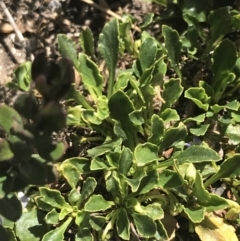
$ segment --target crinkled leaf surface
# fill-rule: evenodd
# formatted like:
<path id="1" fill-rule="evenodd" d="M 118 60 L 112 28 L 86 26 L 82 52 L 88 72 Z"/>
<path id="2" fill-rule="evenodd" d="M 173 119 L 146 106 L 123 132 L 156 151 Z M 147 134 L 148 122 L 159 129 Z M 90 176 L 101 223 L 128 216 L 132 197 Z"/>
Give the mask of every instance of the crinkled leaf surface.
<path id="1" fill-rule="evenodd" d="M 185 97 L 191 100 L 200 108 L 206 111 L 207 111 L 209 106 L 208 101 L 209 103 L 210 98 L 206 93 L 204 88 L 200 87 L 192 87 L 188 89 L 187 89 L 184 94 Z"/>
<path id="2" fill-rule="evenodd" d="M 110 116 L 121 123 L 121 126 L 127 137 L 127 140 L 128 146 L 131 150 L 135 147 L 133 134 L 135 131 L 134 127 L 132 123 L 129 118 L 129 114 L 133 112 L 134 110 L 133 104 L 129 98 L 125 93 L 121 91 L 116 91 L 111 97 L 108 102 L 109 106 Z"/>
<path id="3" fill-rule="evenodd" d="M 138 213 L 133 213 L 132 216 L 138 232 L 142 237 L 147 238 L 153 237 L 156 231 L 156 224 L 149 216 L 140 214 Z"/>
<path id="4" fill-rule="evenodd" d="M 209 148 L 201 146 L 191 146 L 179 154 L 176 158 L 178 164 L 182 164 L 186 162 L 198 163 L 205 162 L 212 162 L 210 161 L 216 162 L 222 159 L 221 158 L 214 150 L 213 150 Z"/>
<path id="5" fill-rule="evenodd" d="M 163 110 L 167 108 L 172 106 L 178 99 L 181 95 L 183 91 L 183 88 L 181 84 L 181 80 L 179 79 L 170 79 L 168 82 L 164 83 L 164 85 L 162 97 L 165 102 L 165 104 L 164 102 L 161 108 Z"/>
<path id="6" fill-rule="evenodd" d="M 133 163 L 133 154 L 130 149 L 124 147 L 122 151 L 119 159 L 118 162 L 119 167 L 118 168 L 119 173 L 120 173 L 126 176 L 128 173 Z"/>
<path id="7" fill-rule="evenodd" d="M 92 61 L 90 59 L 88 56 L 80 52 L 78 60 L 79 64 L 79 72 L 82 78 L 82 80 L 84 84 L 88 89 L 89 91 L 93 96 L 94 97 L 96 95 L 98 97 L 102 95 L 103 76 L 99 73 L 99 70 L 96 64 Z"/>
<path id="8" fill-rule="evenodd" d="M 158 159 L 158 147 L 155 145 L 148 142 L 147 142 L 143 144 L 140 144 L 135 148 L 134 153 L 135 158 L 138 166 L 143 166 L 152 162 Z"/>
<path id="9" fill-rule="evenodd" d="M 64 34 L 59 34 L 57 35 L 58 47 L 62 57 L 69 57 L 73 62 L 76 69 L 78 69 L 78 65 L 77 52 L 75 43 Z"/>
<path id="10" fill-rule="evenodd" d="M 170 61 L 172 67 L 176 72 L 179 78 L 181 78 L 181 72 L 179 68 L 179 63 L 181 51 L 182 43 L 180 40 L 180 38 L 178 32 L 170 27 L 166 25 L 163 25 L 162 28 L 162 33 L 164 37 L 165 41 L 165 46 L 167 50 L 168 58 Z"/>
<path id="11" fill-rule="evenodd" d="M 62 174 L 65 178 L 69 184 L 72 188 L 75 188 L 80 179 L 80 173 L 79 171 L 73 164 L 69 163 L 64 163 L 66 164 L 62 165 Z"/>
<path id="12" fill-rule="evenodd" d="M 79 203 L 81 203 L 87 199 L 94 191 L 97 185 L 97 184 L 96 180 L 92 177 L 88 177 L 83 183 L 83 185 L 81 191 L 81 196 L 79 200 Z"/>
<path id="13" fill-rule="evenodd" d="M 151 118 L 151 134 L 149 138 L 148 137 L 148 142 L 153 143 L 151 144 L 159 145 L 163 137 L 164 131 L 164 123 L 163 119 L 158 116 L 155 113 Z"/>
<path id="14" fill-rule="evenodd" d="M 45 202 L 53 207 L 58 209 L 62 209 L 63 207 L 72 209 L 71 208 L 71 207 L 65 200 L 63 196 L 62 196 L 60 191 L 44 187 L 40 187 L 39 190 L 40 193 L 43 198 L 44 202 Z"/>
<path id="15" fill-rule="evenodd" d="M 149 38 L 145 38 L 141 45 L 139 53 L 139 62 L 141 67 L 142 73 L 146 71 L 145 70 L 151 67 L 155 61 L 155 59 L 157 52 L 157 43 L 155 39 L 151 37 L 147 37 Z"/>
<path id="16" fill-rule="evenodd" d="M 58 224 L 59 220 L 59 214 L 54 207 L 50 212 L 49 211 L 45 217 L 46 223 L 49 224 L 56 224 L 54 225 Z"/>
<path id="17" fill-rule="evenodd" d="M 182 123 L 180 122 L 178 126 L 176 127 L 177 128 L 173 127 L 167 130 L 164 134 L 162 142 L 159 148 L 161 150 L 165 150 L 163 149 L 168 148 L 175 144 L 176 143 L 180 141 L 184 140 L 187 134 L 187 130 L 186 126 Z"/>
<path id="18" fill-rule="evenodd" d="M 119 38 L 119 25 L 117 19 L 113 19 L 107 23 L 104 27 L 102 32 L 99 37 L 99 43 L 98 47 L 99 51 L 106 62 L 108 69 L 109 73 L 108 92 L 108 97 L 112 96 L 113 88 L 113 82 L 115 78 L 115 74 L 116 66 L 118 58 L 119 41 L 118 36 Z"/>
<path id="19" fill-rule="evenodd" d="M 95 212 L 107 210 L 107 209 L 111 208 L 112 204 L 112 203 L 105 200 L 102 195 L 92 195 L 86 203 L 84 207 L 85 211 L 91 212 Z"/>

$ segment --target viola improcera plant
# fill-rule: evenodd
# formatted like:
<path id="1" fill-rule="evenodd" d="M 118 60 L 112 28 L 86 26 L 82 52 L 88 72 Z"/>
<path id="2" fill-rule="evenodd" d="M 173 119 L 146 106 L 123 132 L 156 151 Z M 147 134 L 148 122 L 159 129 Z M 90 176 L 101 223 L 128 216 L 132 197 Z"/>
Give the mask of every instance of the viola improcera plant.
<path id="1" fill-rule="evenodd" d="M 181 18 L 186 22 L 186 29 L 181 32 L 166 23 L 161 26 L 161 36 L 155 36 L 145 27 L 160 19 L 149 15 L 142 26 L 143 30 L 138 38 L 131 36 L 132 17 L 128 16 L 121 22 L 115 19 L 108 21 L 100 34 L 97 47 L 90 28 L 85 28 L 80 35 L 78 44 L 63 34 L 57 35 L 58 47 L 61 58 L 55 61 L 42 54 L 36 57 L 33 63 L 26 63 L 19 67 L 15 73 L 16 81 L 8 85 L 24 92 L 17 98 L 12 107 L 4 105 L 0 106 L 0 126 L 1 130 L 0 151 L 1 171 L 0 212 L 2 219 L 0 230 L 0 236 L 7 240 L 59 241 L 64 240 L 164 240 L 177 239 L 182 235 L 179 230 L 187 230 L 183 236 L 186 240 L 192 237 L 201 240 L 238 240 L 236 229 L 240 211 L 238 190 L 239 182 L 239 117 L 240 105 L 238 99 L 240 73 L 239 68 L 239 50 L 235 42 L 227 38 L 227 34 L 239 30 L 239 12 L 229 7 L 212 9 L 208 2 L 191 1 L 185 0 L 181 4 L 177 1 L 171 5 L 166 1 L 154 1 L 169 9 L 173 6 L 182 12 Z M 185 66 L 189 64 L 189 69 L 194 61 L 200 61 L 211 74 L 211 79 L 204 75 L 196 83 L 190 78 Z M 72 149 L 79 151 L 81 146 L 86 146 L 82 155 L 69 155 L 64 144 L 54 137 L 63 130 L 68 131 Z M 22 190 L 30 200 L 24 209 L 16 194 Z M 132 61 L 127 69 L 121 69 L 119 64 L 124 55 L 130 56 Z M 228 195 L 221 195 L 212 190 L 223 184 L 228 188 Z M 41 104 L 35 93 L 41 94 Z M 223 22 L 223 12 L 228 21 Z M 206 32 L 203 23 L 208 27 Z M 30 88 L 35 84 L 35 89 Z"/>

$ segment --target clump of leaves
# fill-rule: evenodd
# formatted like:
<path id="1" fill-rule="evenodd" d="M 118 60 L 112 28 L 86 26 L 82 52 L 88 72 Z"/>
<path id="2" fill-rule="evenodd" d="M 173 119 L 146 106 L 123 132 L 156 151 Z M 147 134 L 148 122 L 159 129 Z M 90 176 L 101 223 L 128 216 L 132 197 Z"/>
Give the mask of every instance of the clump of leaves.
<path id="1" fill-rule="evenodd" d="M 12 120 L 8 125 L 0 124 L 6 133 L 2 145 L 3 161 L 8 161 L 17 156 L 10 147 L 9 137 L 26 138 L 26 133 L 30 133 L 34 144 L 31 148 L 36 147 L 38 154 L 29 154 L 29 159 L 24 157 L 25 162 L 14 166 L 9 173 L 16 179 L 20 176 L 29 185 L 42 185 L 34 191 L 24 212 L 13 219 L 0 210 L 1 214 L 6 217 L 0 230 L 4 235 L 22 240 L 109 240 L 113 239 L 132 240 L 168 240 L 170 232 L 175 236 L 175 227 L 170 230 L 165 218 L 171 216 L 171 223 L 177 223 L 178 218 L 182 217 L 188 221 L 189 232 L 195 232 L 203 240 L 214 236 L 214 240 L 238 240 L 233 227 L 224 222 L 228 220 L 237 220 L 240 212 L 239 199 L 237 192 L 239 169 L 239 136 L 239 101 L 235 98 L 239 84 L 239 54 L 234 42 L 224 38 L 226 34 L 236 29 L 237 13 L 227 8 L 217 9 L 209 13 L 204 1 L 200 4 L 195 1 L 184 1 L 180 6 L 184 14 L 184 19 L 189 24 L 187 32 L 180 34 L 170 26 L 162 25 L 163 44 L 143 30 L 140 39 L 135 41 L 130 37 L 131 18 L 126 18 L 123 24 L 114 19 L 105 25 L 100 35 L 97 52 L 94 48 L 94 40 L 90 29 L 85 29 L 81 34 L 79 43 L 82 49 L 82 53 L 77 53 L 76 43 L 62 34 L 58 35 L 58 45 L 62 59 L 55 61 L 49 60 L 43 55 L 38 56 L 32 65 L 32 78 L 43 99 L 42 107 L 32 108 L 37 112 L 31 115 L 16 101 L 15 108 L 24 118 L 25 123 L 16 111 L 9 107 L 3 106 L 8 111 L 1 114 L 1 122 Z M 52 162 L 60 157 L 59 153 L 60 144 L 53 145 L 49 134 L 62 128 L 66 121 L 60 121 L 60 117 L 64 117 L 60 100 L 64 95 L 67 108 L 66 119 L 67 125 L 91 130 L 92 136 L 82 136 L 72 133 L 73 146 L 77 146 L 87 142 L 91 145 L 84 157 L 71 157 L 56 165 L 59 174 L 58 182 L 51 185 L 43 185 L 54 181 L 46 178 L 50 171 L 38 173 L 29 168 L 28 159 L 34 168 L 53 166 Z M 187 53 L 188 58 L 201 58 L 212 72 L 213 77 L 210 83 L 202 79 L 195 85 L 186 80 L 181 65 L 181 57 Z M 212 193 L 209 188 L 221 179 L 231 186 L 236 201 Z M 195 39 L 201 39 L 204 30 L 199 23 L 209 21 L 211 40 L 201 49 Z M 190 100 L 195 109 L 185 117 L 176 110 L 183 100 Z M 127 69 L 120 69 L 118 64 L 119 56 L 127 53 L 133 56 L 133 64 Z M 225 27 L 220 29 L 216 20 L 218 11 L 227 11 L 226 15 L 234 25 L 223 23 Z M 20 190 L 15 182 L 2 198 L 6 203 L 14 202 L 12 192 Z M 18 79 L 17 88 L 28 88 L 24 78 Z M 2 180 L 2 190 L 8 185 L 8 177 L 5 173 Z M 226 210 L 225 217 L 215 217 L 214 212 Z M 166 79 L 168 71 L 174 72 L 175 76 Z M 35 98 L 31 92 L 20 95 Z M 80 90 L 75 83 L 80 75 Z M 12 137 L 12 126 L 17 130 Z M 192 5 L 198 14 L 192 14 Z M 38 174 L 41 181 L 33 177 Z M 23 224 L 28 220 L 27 229 Z M 17 126 L 16 121 L 12 113 L 17 116 Z M 220 143 L 220 147 L 214 144 Z"/>

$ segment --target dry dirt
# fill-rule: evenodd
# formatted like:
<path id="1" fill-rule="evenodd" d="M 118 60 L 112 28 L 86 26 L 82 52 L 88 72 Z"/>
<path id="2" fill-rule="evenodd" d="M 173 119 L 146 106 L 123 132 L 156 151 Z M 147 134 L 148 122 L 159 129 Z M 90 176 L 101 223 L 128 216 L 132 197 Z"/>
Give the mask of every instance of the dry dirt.
<path id="1" fill-rule="evenodd" d="M 36 55 L 39 49 L 45 48 L 50 56 L 56 56 L 56 37 L 58 33 L 64 33 L 77 41 L 82 28 L 89 26 L 93 32 L 94 36 L 98 36 L 104 24 L 111 16 L 105 14 L 92 5 L 87 4 L 80 0 L 4 0 L 6 6 L 13 17 L 18 27 L 25 39 L 25 45 L 19 43 L 11 25 L 10 25 L 1 8 L 0 9 L 0 67 L 1 75 L 0 84 L 4 84 L 12 79 L 15 68 L 25 61 L 30 59 L 30 54 Z M 140 23 L 143 15 L 151 10 L 151 5 L 139 0 L 123 0 L 119 1 L 105 0 L 101 0 L 97 1 L 93 1 L 98 5 L 106 9 L 110 9 L 120 16 L 124 13 L 128 13 L 133 15 Z"/>

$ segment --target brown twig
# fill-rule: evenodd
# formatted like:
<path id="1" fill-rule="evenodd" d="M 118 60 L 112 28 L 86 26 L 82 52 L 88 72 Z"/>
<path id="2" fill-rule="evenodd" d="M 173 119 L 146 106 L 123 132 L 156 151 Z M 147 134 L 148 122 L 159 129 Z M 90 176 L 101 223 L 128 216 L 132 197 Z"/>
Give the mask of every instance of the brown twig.
<path id="1" fill-rule="evenodd" d="M 111 16 L 121 21 L 123 21 L 122 17 L 119 15 L 110 10 L 100 6 L 100 5 L 95 3 L 91 0 L 79 0 L 93 6 L 94 7 Z M 133 24 L 132 23 L 132 27 L 135 31 L 140 32 L 141 32 L 141 29 L 135 25 Z"/>

